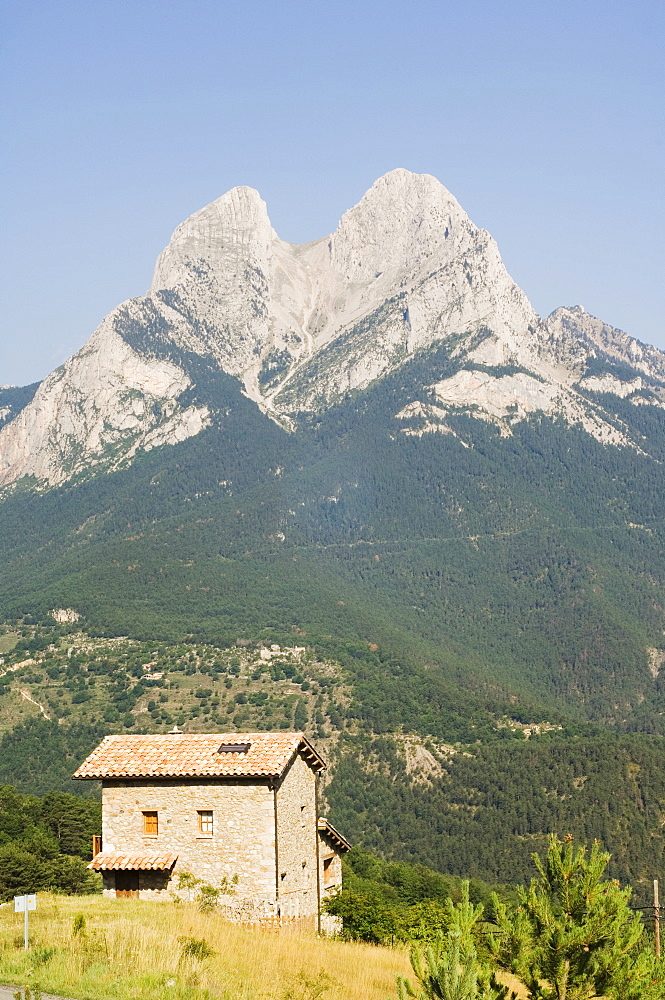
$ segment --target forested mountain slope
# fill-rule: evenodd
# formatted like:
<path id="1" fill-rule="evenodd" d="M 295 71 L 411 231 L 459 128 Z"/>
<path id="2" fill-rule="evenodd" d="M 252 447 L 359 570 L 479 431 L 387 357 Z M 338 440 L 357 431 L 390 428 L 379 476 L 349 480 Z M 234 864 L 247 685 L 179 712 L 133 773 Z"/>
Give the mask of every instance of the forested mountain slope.
<path id="1" fill-rule="evenodd" d="M 76 607 L 91 625 L 121 634 L 179 638 L 191 634 L 216 641 L 307 634 L 312 642 L 359 645 L 363 664 L 371 643 L 400 660 L 403 674 L 386 688 L 386 719 L 373 719 L 375 727 L 422 726 L 428 698 L 414 706 L 415 669 L 427 668 L 422 681 L 448 699 L 461 688 L 473 702 L 556 705 L 575 716 L 620 722 L 656 703 L 659 691 L 657 670 L 662 642 L 662 409 L 628 404 L 651 452 L 603 445 L 585 432 L 542 416 L 521 421 L 507 437 L 494 426 L 464 414 L 449 418 L 456 434 L 404 435 L 395 413 L 431 364 L 440 372 L 447 362 L 434 352 L 408 365 L 367 392 L 306 423 L 297 435 L 283 430 L 254 406 L 230 377 L 217 375 L 206 396 L 225 412 L 217 424 L 186 443 L 152 452 L 125 470 L 45 492 L 15 492 L 0 506 L 4 567 L 0 590 L 0 611 L 6 619 L 33 608 Z M 428 731 L 446 738 L 431 719 Z"/>
<path id="2" fill-rule="evenodd" d="M 588 841 L 599 837 L 613 853 L 612 874 L 634 885 L 645 903 L 652 877 L 659 875 L 665 848 L 662 818 L 665 813 L 665 748 L 661 737 L 642 733 L 622 734 L 611 728 L 533 716 L 528 724 L 508 714 L 481 721 L 464 698 L 436 703 L 439 727 L 460 737 L 452 742 L 414 734 L 388 732 L 375 737 L 363 716 L 361 701 L 375 704 L 374 719 L 382 720 L 381 691 L 396 666 L 375 653 L 362 674 L 330 658 L 318 657 L 304 640 L 261 648 L 246 642 L 226 648 L 194 642 L 174 643 L 89 636 L 77 623 L 57 625 L 48 617 L 42 625 L 22 623 L 1 634 L 0 719 L 0 780 L 33 794 L 60 791 L 98 796 L 98 788 L 70 781 L 71 772 L 106 732 L 166 732 L 176 723 L 186 731 L 209 732 L 303 729 L 332 763 L 321 801 L 329 816 L 357 845 L 366 845 L 389 859 L 422 863 L 449 874 L 510 883 L 529 878 L 532 851 L 542 849 L 552 829 Z M 416 677 L 416 693 L 429 694 Z"/>

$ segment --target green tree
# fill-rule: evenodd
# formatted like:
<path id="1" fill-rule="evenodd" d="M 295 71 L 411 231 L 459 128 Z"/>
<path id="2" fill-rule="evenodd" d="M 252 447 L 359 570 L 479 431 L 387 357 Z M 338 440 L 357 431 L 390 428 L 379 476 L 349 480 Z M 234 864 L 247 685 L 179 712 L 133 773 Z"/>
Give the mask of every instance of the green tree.
<path id="1" fill-rule="evenodd" d="M 629 905 L 631 888 L 620 889 L 619 883 L 603 879 L 610 857 L 596 841 L 589 852 L 585 847 L 575 847 L 571 836 L 561 842 L 552 836 L 544 862 L 537 854 L 532 857 L 540 875 L 529 886 L 518 890 L 519 900 L 516 910 L 511 913 L 495 896 L 494 903 L 499 936 L 491 939 L 491 948 L 497 963 L 514 974 L 527 986 L 529 1000 L 593 1000 L 601 997 L 613 1000 L 661 1000 L 665 995 L 665 963 L 656 960 L 651 954 L 640 914 L 632 912 Z"/>
<path id="2" fill-rule="evenodd" d="M 459 903 L 446 902 L 448 928 L 437 942 L 431 944 L 422 951 L 415 946 L 411 952 L 411 964 L 420 988 L 418 993 L 406 978 L 398 976 L 397 985 L 399 1000 L 489 1000 L 502 1000 L 511 996 L 507 988 L 499 984 L 487 963 L 479 957 L 475 938 L 478 932 L 478 925 L 483 913 L 483 906 L 471 904 L 469 897 L 469 881 L 464 881 L 462 888 L 462 897 Z"/>
<path id="3" fill-rule="evenodd" d="M 89 870 L 85 862 L 79 857 L 71 857 L 64 855 L 59 855 L 52 863 L 50 888 L 68 895 L 93 894 L 102 891 L 101 877 L 96 873 Z"/>
<path id="4" fill-rule="evenodd" d="M 378 892 L 367 891 L 363 892 L 350 889 L 345 889 L 325 901 L 324 905 L 327 912 L 342 918 L 344 936 L 350 938 L 376 944 L 384 944 L 402 936 L 402 928 L 399 916 L 394 907 L 384 901 Z"/>
<path id="5" fill-rule="evenodd" d="M 410 941 L 431 942 L 445 934 L 449 925 L 449 908 L 443 905 L 439 901 L 431 899 L 425 899 L 408 908 L 404 920 L 405 933 Z"/>
<path id="6" fill-rule="evenodd" d="M 48 859 L 36 855 L 28 850 L 19 842 L 14 842 L 0 847 L 0 898 L 5 901 L 10 899 L 14 896 L 37 891 L 49 887 L 52 874 L 52 867 Z"/>
<path id="7" fill-rule="evenodd" d="M 91 849 L 92 835 L 98 833 L 101 828 L 101 804 L 92 800 L 66 793 L 55 791 L 47 794 L 41 802 L 41 820 L 57 840 L 62 854 L 77 855 L 88 860 L 92 857 Z"/>
<path id="8" fill-rule="evenodd" d="M 303 730 L 306 728 L 308 721 L 308 714 L 305 700 L 301 698 L 297 700 L 294 715 L 294 729 L 298 731 Z"/>

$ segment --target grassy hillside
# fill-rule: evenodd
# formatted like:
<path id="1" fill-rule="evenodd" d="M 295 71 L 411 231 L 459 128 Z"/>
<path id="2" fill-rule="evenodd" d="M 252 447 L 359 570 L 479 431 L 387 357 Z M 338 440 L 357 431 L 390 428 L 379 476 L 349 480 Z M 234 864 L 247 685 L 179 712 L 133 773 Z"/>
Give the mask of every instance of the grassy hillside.
<path id="1" fill-rule="evenodd" d="M 106 1000 L 110 995 L 119 1000 L 164 1000 L 202 1000 L 207 996 L 243 1000 L 382 1000 L 396 995 L 395 976 L 410 971 L 406 949 L 392 949 L 327 940 L 308 935 L 242 929 L 213 914 L 199 914 L 193 905 L 107 900 L 94 897 L 71 899 L 40 894 L 31 922 L 35 947 L 27 956 L 22 951 L 22 918 L 5 908 L 0 911 L 0 980 L 12 983 L 39 982 L 44 989 L 81 1000 Z M 204 941 L 211 953 L 201 959 L 186 948 L 190 941 Z M 79 917 L 79 932 L 74 931 L 74 920 Z"/>

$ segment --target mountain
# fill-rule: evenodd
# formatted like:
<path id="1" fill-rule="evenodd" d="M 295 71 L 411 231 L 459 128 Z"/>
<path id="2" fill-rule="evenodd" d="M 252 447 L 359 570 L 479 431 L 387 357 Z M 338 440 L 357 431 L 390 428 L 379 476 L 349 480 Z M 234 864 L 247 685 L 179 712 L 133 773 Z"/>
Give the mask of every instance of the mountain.
<path id="1" fill-rule="evenodd" d="M 116 307 L 77 354 L 47 378 L 0 432 L 0 486 L 28 477 L 53 486 L 98 467 L 115 468 L 132 460 L 138 452 L 194 437 L 218 417 L 207 400 L 196 398 L 192 358 L 242 381 L 246 395 L 285 428 L 295 429 L 299 415 L 321 413 L 394 371 L 435 344 L 445 344 L 457 370 L 451 376 L 423 387 L 398 415 L 405 433 L 450 432 L 449 412 L 473 412 L 509 433 L 511 424 L 533 412 L 558 416 L 608 444 L 641 447 L 628 425 L 607 414 L 597 400 L 599 393 L 629 397 L 633 403 L 660 406 L 665 403 L 665 357 L 587 315 L 581 307 L 561 309 L 541 321 L 503 267 L 495 241 L 471 222 L 452 195 L 433 177 L 396 169 L 378 180 L 329 237 L 303 245 L 286 244 L 274 233 L 261 197 L 251 187 L 234 189 L 181 224 L 158 260 L 149 294 Z"/>
<path id="2" fill-rule="evenodd" d="M 33 383 L 32 385 L 21 387 L 8 385 L 0 386 L 0 429 L 17 415 L 32 399 L 40 383 Z"/>
<path id="3" fill-rule="evenodd" d="M 665 520 L 665 355 L 573 306 L 540 319 L 506 272 L 492 238 L 474 225 L 438 180 L 398 170 L 377 181 L 328 238 L 296 247 L 276 237 L 257 192 L 236 188 L 182 224 L 158 260 L 151 291 L 114 309 L 79 353 L 37 386 L 0 389 L 0 547 L 0 621 L 26 641 L 0 670 L 0 726 L 8 729 L 0 756 L 4 780 L 16 780 L 11 760 L 30 758 L 40 738 L 10 727 L 45 705 L 55 749 L 101 724 L 163 731 L 175 718 L 200 727 L 218 711 L 226 726 L 296 724 L 329 741 L 335 761 L 330 807 L 351 835 L 386 854 L 507 880 L 528 867 L 528 854 L 549 829 L 603 837 L 633 879 L 630 850 L 650 871 L 663 850 L 661 767 L 665 729 Z M 261 676 L 253 658 L 238 692 L 243 710 L 223 705 L 227 683 L 216 668 L 257 646 L 305 647 L 326 672 Z M 85 634 L 71 659 L 65 636 L 59 653 L 47 652 L 53 609 L 73 609 Z M 117 644 L 136 641 L 164 679 L 159 705 L 140 681 L 142 666 Z M 192 666 L 191 692 L 168 679 Z M 209 689 L 209 715 L 197 711 L 197 691 Z M 520 803 L 511 805 L 500 790 L 515 789 Z M 619 785 L 621 799 L 609 805 L 607 790 Z"/>

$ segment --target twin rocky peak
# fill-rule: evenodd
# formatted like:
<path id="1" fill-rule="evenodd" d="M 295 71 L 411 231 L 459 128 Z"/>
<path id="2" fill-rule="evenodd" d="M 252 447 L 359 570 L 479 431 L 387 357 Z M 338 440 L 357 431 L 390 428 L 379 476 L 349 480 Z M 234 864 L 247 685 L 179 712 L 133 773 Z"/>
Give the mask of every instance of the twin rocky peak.
<path id="1" fill-rule="evenodd" d="M 0 389 L 0 487 L 30 476 L 43 485 L 55 485 L 100 466 L 113 468 L 130 461 L 139 451 L 180 442 L 204 430 L 216 417 L 214 405 L 191 391 L 198 374 L 192 358 L 204 361 L 206 369 L 237 377 L 244 393 L 288 431 L 297 429 L 299 414 L 324 411 L 354 391 L 361 391 L 436 345 L 445 345 L 454 367 L 395 414 L 402 433 L 453 432 L 445 420 L 451 412 L 467 412 L 497 424 L 502 435 L 531 414 L 551 414 L 578 425 L 608 445 L 635 446 L 628 429 L 610 418 L 594 398 L 611 393 L 642 405 L 665 405 L 665 355 L 588 315 L 581 307 L 559 309 L 543 321 L 505 270 L 493 238 L 473 224 L 451 193 L 433 177 L 399 169 L 382 176 L 340 222 L 334 234 L 300 246 L 282 241 L 272 228 L 264 202 L 253 188 L 236 187 L 179 225 L 157 262 L 151 289 L 145 297 L 127 300 L 108 315 L 82 349 L 41 383 L 27 404 L 4 406 Z M 589 358 L 608 364 L 590 375 Z"/>

